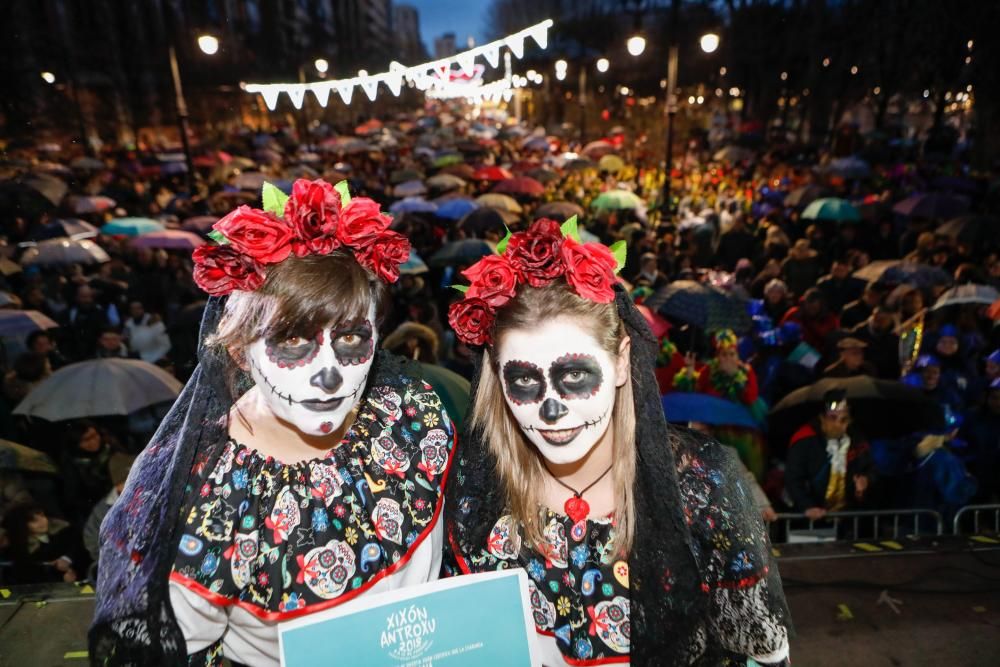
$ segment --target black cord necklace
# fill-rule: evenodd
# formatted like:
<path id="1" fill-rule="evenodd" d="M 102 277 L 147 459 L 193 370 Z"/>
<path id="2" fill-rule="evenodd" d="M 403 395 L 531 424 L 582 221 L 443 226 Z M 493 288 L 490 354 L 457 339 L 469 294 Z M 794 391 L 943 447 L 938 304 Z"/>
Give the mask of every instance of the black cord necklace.
<path id="1" fill-rule="evenodd" d="M 578 523 L 586 519 L 590 511 L 589 503 L 584 500 L 582 496 L 599 482 L 612 470 L 613 463 L 599 476 L 592 482 L 581 490 L 578 490 L 562 481 L 549 471 L 554 481 L 574 494 L 565 502 L 564 507 L 565 514 L 571 518 L 574 523 Z"/>

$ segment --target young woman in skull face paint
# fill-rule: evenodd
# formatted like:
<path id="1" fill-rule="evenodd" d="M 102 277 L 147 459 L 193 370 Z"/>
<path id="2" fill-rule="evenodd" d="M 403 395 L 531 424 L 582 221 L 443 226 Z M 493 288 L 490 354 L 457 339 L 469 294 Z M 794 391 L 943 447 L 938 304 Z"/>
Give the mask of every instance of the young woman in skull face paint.
<path id="1" fill-rule="evenodd" d="M 104 523 L 97 614 L 91 634 L 91 655 L 103 664 L 216 665 L 225 657 L 236 664 L 278 665 L 278 627 L 282 622 L 344 603 L 364 593 L 392 589 L 437 578 L 441 562 L 444 530 L 439 520 L 454 438 L 452 425 L 431 386 L 413 377 L 403 360 L 376 352 L 386 282 L 394 282 L 409 250 L 407 240 L 387 229 L 389 220 L 370 199 L 350 199 L 345 189 L 321 182 L 298 181 L 280 216 L 242 207 L 215 225 L 229 243 L 196 252 L 196 280 L 211 296 L 203 322 L 200 365 L 161 428 L 134 467 L 121 498 Z"/>
<path id="2" fill-rule="evenodd" d="M 746 665 L 748 657 L 767 665 L 787 664 L 790 621 L 766 532 L 731 451 L 693 432 L 666 425 L 655 380 L 656 340 L 614 275 L 623 263 L 614 252 L 598 244 L 580 244 L 572 225 L 540 219 L 525 232 L 511 236 L 499 256 L 487 258 L 463 274 L 472 281 L 464 299 L 451 308 L 449 319 L 462 341 L 485 347 L 474 386 L 471 423 L 461 440 L 455 485 L 448 490 L 447 527 L 455 574 L 519 567 L 526 568 L 543 663 L 550 666 L 632 663 L 639 665 Z"/>

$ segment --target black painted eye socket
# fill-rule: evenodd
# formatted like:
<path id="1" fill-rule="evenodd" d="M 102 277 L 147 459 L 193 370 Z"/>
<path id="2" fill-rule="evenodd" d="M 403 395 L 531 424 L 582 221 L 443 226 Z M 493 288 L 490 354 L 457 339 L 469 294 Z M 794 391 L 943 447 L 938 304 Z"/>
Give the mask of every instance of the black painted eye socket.
<path id="1" fill-rule="evenodd" d="M 589 398 L 598 392 L 603 382 L 603 374 L 600 365 L 594 357 L 584 354 L 568 354 L 556 360 L 550 368 L 549 375 L 553 386 L 562 398 L 566 399 L 575 398 Z"/>
<path id="2" fill-rule="evenodd" d="M 270 361 L 282 368 L 293 366 L 301 366 L 311 361 L 318 353 L 322 340 L 322 332 L 318 332 L 315 336 L 309 338 L 301 336 L 292 336 L 282 340 L 268 340 L 265 344 L 265 351 Z"/>
<path id="3" fill-rule="evenodd" d="M 538 402 L 545 396 L 546 386 L 543 370 L 528 362 L 514 360 L 505 364 L 502 372 L 506 391 L 508 398 L 517 405 Z"/>
<path id="4" fill-rule="evenodd" d="M 357 324 L 348 324 L 341 327 L 332 332 L 332 347 L 339 362 L 344 365 L 360 365 L 366 363 L 371 357 L 373 353 L 373 339 L 374 335 L 371 323 L 366 320 Z"/>

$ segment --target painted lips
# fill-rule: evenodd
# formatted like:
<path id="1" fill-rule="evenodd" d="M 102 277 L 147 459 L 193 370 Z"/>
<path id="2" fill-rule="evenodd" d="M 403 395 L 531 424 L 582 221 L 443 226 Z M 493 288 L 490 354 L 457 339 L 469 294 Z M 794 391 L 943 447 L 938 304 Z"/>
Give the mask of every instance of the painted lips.
<path id="1" fill-rule="evenodd" d="M 344 397 L 322 400 L 313 399 L 298 401 L 299 404 L 309 410 L 315 412 L 327 412 L 336 410 L 344 401 Z"/>
<path id="2" fill-rule="evenodd" d="M 538 432 L 550 445 L 560 446 L 568 444 L 573 440 L 584 430 L 585 426 L 580 426 L 572 429 L 556 430 L 547 430 L 539 429 Z"/>

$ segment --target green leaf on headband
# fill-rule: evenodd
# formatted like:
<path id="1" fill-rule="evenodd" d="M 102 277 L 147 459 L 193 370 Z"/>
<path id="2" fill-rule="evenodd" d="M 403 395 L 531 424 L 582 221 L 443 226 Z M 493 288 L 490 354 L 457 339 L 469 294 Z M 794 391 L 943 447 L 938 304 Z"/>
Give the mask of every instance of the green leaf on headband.
<path id="1" fill-rule="evenodd" d="M 347 206 L 351 200 L 348 183 L 345 179 L 334 185 L 334 189 L 340 194 L 342 206 Z"/>
<path id="2" fill-rule="evenodd" d="M 616 274 L 620 272 L 625 266 L 627 253 L 627 246 L 626 241 L 621 240 L 611 245 L 610 250 L 617 261 L 617 267 L 615 271 Z"/>
<path id="3" fill-rule="evenodd" d="M 569 237 L 578 243 L 581 242 L 581 238 L 579 234 L 577 216 L 573 215 L 561 225 L 561 232 L 564 237 Z"/>
<path id="4" fill-rule="evenodd" d="M 497 244 L 496 249 L 496 254 L 503 255 L 508 245 L 510 239 L 512 235 L 511 231 L 505 226 L 506 234 L 502 240 Z"/>
<path id="5" fill-rule="evenodd" d="M 268 182 L 264 182 L 262 189 L 262 201 L 264 210 L 272 213 L 280 217 L 284 215 L 285 205 L 289 197 L 277 187 Z"/>
<path id="6" fill-rule="evenodd" d="M 226 245 L 230 243 L 228 239 L 219 231 L 214 230 L 208 234 L 208 237 L 213 240 L 220 245 Z"/>
<path id="7" fill-rule="evenodd" d="M 469 288 L 469 286 L 457 285 L 451 285 L 452 288 L 464 294 L 468 292 Z"/>

